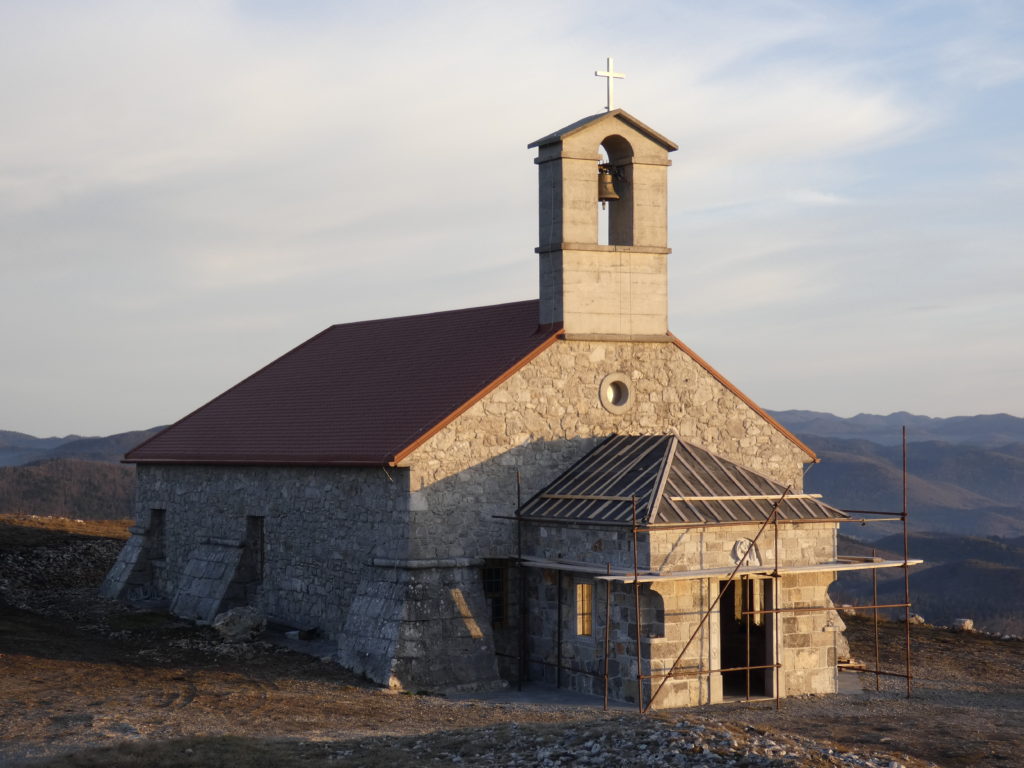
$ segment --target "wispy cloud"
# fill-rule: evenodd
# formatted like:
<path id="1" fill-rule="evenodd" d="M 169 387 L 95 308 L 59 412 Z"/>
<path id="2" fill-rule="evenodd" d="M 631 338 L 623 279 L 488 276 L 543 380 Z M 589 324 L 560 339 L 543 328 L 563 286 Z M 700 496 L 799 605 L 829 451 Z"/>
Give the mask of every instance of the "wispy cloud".
<path id="1" fill-rule="evenodd" d="M 144 426 L 179 415 L 330 322 L 535 296 L 536 171 L 525 143 L 602 106 L 603 90 L 591 73 L 610 53 L 628 76 L 619 89 L 621 104 L 681 144 L 671 176 L 673 322 L 696 329 L 727 373 L 736 329 L 774 327 L 781 338 L 852 344 L 842 326 L 865 327 L 859 310 L 892 320 L 889 285 L 906 286 L 917 304 L 944 306 L 952 299 L 934 269 L 922 280 L 921 259 L 971 265 L 954 280 L 973 294 L 1001 280 L 1021 231 L 1015 217 L 1024 189 L 1018 135 L 1006 129 L 1020 96 L 1020 8 L 1013 3 L 825 4 L 767 0 L 740 5 L 661 1 L 490 4 L 227 0 L 159 4 L 117 0 L 73 3 L 48 1 L 0 6 L 0 101 L 5 117 L 0 133 L 0 320 L 20 333 L 0 342 L 0 354 L 15 375 L 0 380 L 0 427 L 36 432 L 100 432 Z M 58 394 L 68 366 L 79 370 L 73 398 Z M 888 348 L 881 332 L 873 353 L 886 362 L 906 351 Z M 814 383 L 780 374 L 795 399 Z M 858 393 L 831 389 L 839 410 Z"/>

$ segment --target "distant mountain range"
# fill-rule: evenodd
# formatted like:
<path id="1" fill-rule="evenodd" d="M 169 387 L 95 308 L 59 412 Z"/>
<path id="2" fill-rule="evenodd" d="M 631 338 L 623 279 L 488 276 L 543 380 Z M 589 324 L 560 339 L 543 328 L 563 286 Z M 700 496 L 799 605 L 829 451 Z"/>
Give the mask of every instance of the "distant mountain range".
<path id="1" fill-rule="evenodd" d="M 910 569 L 912 610 L 933 624 L 949 626 L 958 618 L 971 618 L 979 628 L 993 632 L 1024 635 L 1024 539 L 996 540 L 936 533 L 915 533 L 910 536 L 910 557 L 924 560 L 925 564 Z M 836 603 L 871 604 L 872 586 L 870 571 L 842 572 L 830 591 Z M 841 554 L 861 556 L 875 555 L 890 560 L 902 560 L 903 546 L 902 535 L 898 533 L 868 544 L 840 535 L 839 548 Z M 903 573 L 900 567 L 878 570 L 878 591 L 880 604 L 902 603 L 904 594 Z"/>
<path id="2" fill-rule="evenodd" d="M 23 433 L 0 430 L 0 466 L 18 466 L 50 459 L 81 459 L 91 461 L 118 462 L 126 452 L 163 428 L 157 427 L 146 430 L 127 432 L 104 437 L 85 437 L 74 435 L 59 437 L 38 438 Z"/>
<path id="3" fill-rule="evenodd" d="M 909 556 L 926 560 L 924 565 L 911 569 L 911 609 L 933 624 L 950 625 L 958 618 L 971 618 L 979 628 L 1000 633 L 1024 634 L 1024 420 L 1006 414 L 938 419 L 899 413 L 886 416 L 860 415 L 849 419 L 807 411 L 782 411 L 772 415 L 810 446 L 822 460 L 805 474 L 805 491 L 822 493 L 827 502 L 847 510 L 900 511 L 902 500 L 901 426 L 907 426 Z M 898 522 L 841 526 L 840 553 L 855 555 L 875 554 L 891 561 L 903 559 L 902 529 Z M 871 604 L 871 571 L 842 572 L 830 592 L 838 603 Z M 901 603 L 904 589 L 902 568 L 878 570 L 878 592 L 880 603 Z"/>
<path id="4" fill-rule="evenodd" d="M 972 535 L 1013 537 L 1024 535 L 1024 419 L 1003 414 L 942 419 L 900 414 L 885 416 L 859 415 L 846 420 L 829 414 L 804 411 L 782 411 L 771 414 L 816 452 L 822 463 L 810 467 L 805 477 L 805 491 L 822 493 L 827 502 L 844 509 L 900 511 L 902 494 L 901 424 L 908 423 L 908 503 L 911 529 Z M 879 524 L 859 529 L 858 538 L 882 537 L 892 527 Z M 1006 442 L 1015 436 L 1022 442 Z"/>
<path id="5" fill-rule="evenodd" d="M 832 438 L 865 440 L 885 445 L 898 445 L 901 441 L 901 428 L 906 425 L 909 442 L 936 441 L 957 444 L 967 444 L 985 447 L 998 447 L 1010 444 L 1024 444 L 1024 419 L 1006 414 L 996 414 L 941 418 L 914 415 L 906 412 L 898 412 L 887 415 L 860 414 L 846 418 L 827 413 L 800 410 L 770 411 L 768 412 L 788 429 L 796 434 Z"/>

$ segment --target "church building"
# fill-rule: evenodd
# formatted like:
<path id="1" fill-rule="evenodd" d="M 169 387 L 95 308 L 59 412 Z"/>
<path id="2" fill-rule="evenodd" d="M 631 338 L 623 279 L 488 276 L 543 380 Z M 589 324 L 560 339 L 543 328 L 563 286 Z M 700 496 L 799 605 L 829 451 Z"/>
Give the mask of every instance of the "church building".
<path id="1" fill-rule="evenodd" d="M 835 692 L 837 630 L 826 591 L 837 569 L 836 530 L 845 514 L 802 492 L 803 471 L 815 454 L 668 330 L 667 174 L 675 144 L 622 109 L 608 109 L 530 143 L 539 172 L 539 299 L 331 326 L 126 454 L 137 469 L 136 526 L 102 589 L 108 597 L 165 599 L 172 614 L 205 623 L 231 607 L 251 604 L 276 623 L 316 632 L 336 645 L 336 662 L 382 685 L 405 690 L 470 690 L 528 679 L 654 708 L 716 702 L 730 698 Z"/>

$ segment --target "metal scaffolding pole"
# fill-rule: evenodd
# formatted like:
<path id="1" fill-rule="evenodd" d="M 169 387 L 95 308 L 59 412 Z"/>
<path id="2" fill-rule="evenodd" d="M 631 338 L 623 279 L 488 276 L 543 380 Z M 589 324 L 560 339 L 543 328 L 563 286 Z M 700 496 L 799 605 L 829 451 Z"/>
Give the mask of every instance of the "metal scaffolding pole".
<path id="1" fill-rule="evenodd" d="M 635 608 L 637 684 L 637 701 L 639 713 L 644 715 L 646 708 L 643 699 L 643 685 L 641 649 L 641 623 L 640 600 L 640 587 L 638 565 L 638 531 L 636 513 L 636 499 L 634 495 L 631 500 L 632 508 L 632 532 L 634 576 L 634 598 Z"/>
<path id="2" fill-rule="evenodd" d="M 605 584 L 606 588 L 606 603 L 604 637 L 604 654 L 603 673 L 604 697 L 603 710 L 608 711 L 609 695 L 609 664 L 610 642 L 611 612 L 611 591 L 613 584 L 609 579 Z M 611 575 L 611 564 L 607 562 L 607 573 Z"/>
<path id="3" fill-rule="evenodd" d="M 908 515 L 908 487 L 907 464 L 907 432 L 905 424 L 902 429 L 902 473 L 903 477 L 902 492 L 902 512 L 901 517 L 903 528 L 904 562 L 903 566 L 905 593 L 905 650 L 906 672 L 906 697 L 911 698 L 911 658 L 910 611 L 909 570 L 909 548 L 907 519 Z"/>

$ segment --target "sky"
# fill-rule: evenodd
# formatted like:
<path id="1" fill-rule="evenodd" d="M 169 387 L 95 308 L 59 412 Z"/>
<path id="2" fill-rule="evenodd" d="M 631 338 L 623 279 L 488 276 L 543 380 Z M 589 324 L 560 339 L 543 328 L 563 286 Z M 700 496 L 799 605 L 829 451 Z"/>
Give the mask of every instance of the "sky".
<path id="1" fill-rule="evenodd" d="M 537 172 L 528 142 L 605 107 L 604 59 L 614 56 L 617 104 L 680 145 L 669 171 L 670 329 L 764 408 L 831 411 L 840 415 L 905 411 L 937 417 L 1024 410 L 1024 4 L 1013 0 L 658 1 L 481 3 L 297 0 L 38 0 L 0 5 L 0 428 L 41 436 L 113 434 L 175 421 L 331 324 L 536 298 Z"/>

